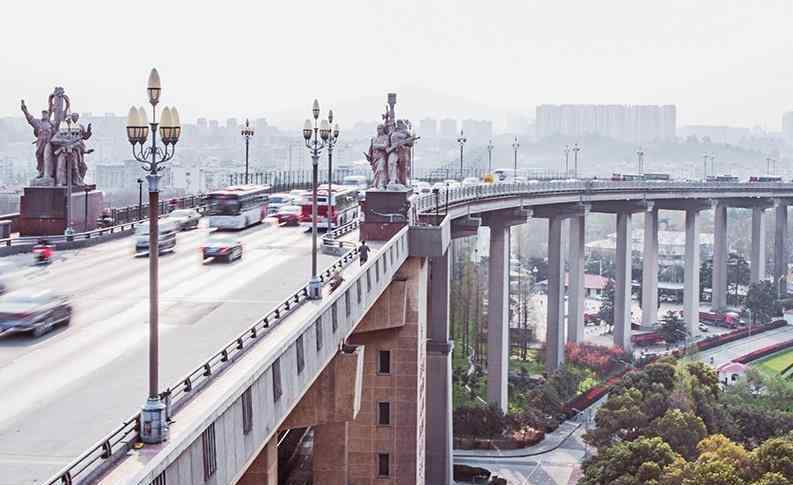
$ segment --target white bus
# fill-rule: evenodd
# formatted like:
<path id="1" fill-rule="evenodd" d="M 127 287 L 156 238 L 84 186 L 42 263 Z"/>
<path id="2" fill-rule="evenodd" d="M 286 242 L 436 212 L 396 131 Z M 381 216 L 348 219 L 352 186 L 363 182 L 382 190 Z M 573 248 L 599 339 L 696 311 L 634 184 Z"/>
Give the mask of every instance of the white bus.
<path id="1" fill-rule="evenodd" d="M 269 198 L 270 186 L 262 185 L 239 185 L 212 192 L 207 195 L 209 222 L 209 228 L 226 229 L 242 229 L 261 222 L 266 217 Z"/>
<path id="2" fill-rule="evenodd" d="M 359 191 L 334 184 L 329 198 L 328 185 L 318 187 L 317 196 L 317 227 L 324 229 L 333 229 L 348 223 L 359 217 Z M 301 207 L 300 222 L 301 227 L 310 229 L 312 225 L 312 210 L 313 194 L 309 192 L 303 198 L 300 203 Z M 328 200 L 330 197 L 330 205 Z"/>
<path id="3" fill-rule="evenodd" d="M 493 174 L 496 182 L 500 182 L 505 183 L 513 182 L 517 174 L 514 169 L 506 168 L 499 168 L 494 170 Z"/>

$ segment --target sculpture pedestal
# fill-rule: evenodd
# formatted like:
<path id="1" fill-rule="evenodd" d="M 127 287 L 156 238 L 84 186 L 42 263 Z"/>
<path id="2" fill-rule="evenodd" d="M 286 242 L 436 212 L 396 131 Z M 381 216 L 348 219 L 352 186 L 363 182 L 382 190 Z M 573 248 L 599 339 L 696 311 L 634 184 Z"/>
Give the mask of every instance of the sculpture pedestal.
<path id="1" fill-rule="evenodd" d="M 409 198 L 412 194 L 411 188 L 397 191 L 379 190 L 367 190 L 366 199 L 363 204 L 363 221 L 360 225 L 360 239 L 367 241 L 386 241 L 390 239 L 409 223 L 409 217 L 410 203 Z"/>
<path id="2" fill-rule="evenodd" d="M 37 187 L 25 187 L 20 202 L 19 232 L 21 236 L 63 235 L 67 225 L 66 221 L 67 209 L 67 187 Z M 71 226 L 75 232 L 83 232 L 96 229 L 96 221 L 101 215 L 103 207 L 103 192 L 95 190 L 95 186 L 87 186 L 92 189 L 86 193 L 82 187 L 74 187 L 71 196 L 72 203 Z"/>

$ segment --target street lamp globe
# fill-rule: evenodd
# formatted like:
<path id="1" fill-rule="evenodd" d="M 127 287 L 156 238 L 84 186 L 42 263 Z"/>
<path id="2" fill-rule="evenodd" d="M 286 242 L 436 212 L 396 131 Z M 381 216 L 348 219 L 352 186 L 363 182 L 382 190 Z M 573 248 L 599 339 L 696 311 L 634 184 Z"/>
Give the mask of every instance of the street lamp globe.
<path id="1" fill-rule="evenodd" d="M 313 130 L 313 125 L 310 119 L 306 119 L 304 124 L 303 133 L 304 139 L 307 141 L 311 138 Z"/>
<path id="2" fill-rule="evenodd" d="M 333 138 L 336 139 L 338 138 L 340 131 L 338 123 L 334 125 L 333 130 Z"/>
<path id="3" fill-rule="evenodd" d="M 177 108 L 172 106 L 171 109 L 171 118 L 173 131 L 172 134 L 172 139 L 174 144 L 179 140 L 181 132 L 181 126 L 179 114 Z"/>
<path id="4" fill-rule="evenodd" d="M 314 119 L 317 120 L 319 116 L 320 110 L 319 104 L 317 99 L 315 99 L 313 103 L 312 112 Z"/>
<path id="5" fill-rule="evenodd" d="M 330 125 L 328 121 L 323 119 L 320 123 L 319 133 L 323 141 L 327 141 L 329 137 L 330 133 Z"/>
<path id="6" fill-rule="evenodd" d="M 150 103 L 154 105 L 158 104 L 161 92 L 161 82 L 159 74 L 156 68 L 152 68 L 148 79 L 147 88 Z"/>
<path id="7" fill-rule="evenodd" d="M 328 115 L 328 121 L 329 123 L 333 123 L 333 111 L 331 110 L 329 110 Z"/>

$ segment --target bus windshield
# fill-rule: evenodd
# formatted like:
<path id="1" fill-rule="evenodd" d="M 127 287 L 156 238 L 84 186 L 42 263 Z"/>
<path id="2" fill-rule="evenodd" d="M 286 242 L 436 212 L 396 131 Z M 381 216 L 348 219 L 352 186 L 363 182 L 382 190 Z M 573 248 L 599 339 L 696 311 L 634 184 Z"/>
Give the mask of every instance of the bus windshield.
<path id="1" fill-rule="evenodd" d="M 209 200 L 208 215 L 239 215 L 240 209 L 240 203 L 238 197 L 234 195 L 209 194 Z"/>

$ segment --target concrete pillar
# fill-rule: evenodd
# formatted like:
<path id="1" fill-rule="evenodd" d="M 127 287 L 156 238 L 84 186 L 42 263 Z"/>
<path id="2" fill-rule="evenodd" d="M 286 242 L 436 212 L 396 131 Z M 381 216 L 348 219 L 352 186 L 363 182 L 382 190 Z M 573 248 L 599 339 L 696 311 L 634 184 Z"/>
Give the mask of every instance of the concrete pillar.
<path id="1" fill-rule="evenodd" d="M 585 289 L 584 279 L 585 245 L 585 216 L 581 215 L 570 218 L 569 257 L 569 265 L 567 334 L 566 338 L 567 342 L 582 342 L 584 335 Z"/>
<path id="2" fill-rule="evenodd" d="M 787 291 L 787 264 L 788 260 L 787 249 L 787 243 L 788 231 L 787 226 L 788 220 L 787 205 L 780 204 L 776 208 L 775 235 L 774 272 L 774 278 L 777 289 L 779 295 L 785 295 Z"/>
<path id="3" fill-rule="evenodd" d="M 684 317 L 687 323 L 689 332 L 693 335 L 698 327 L 699 319 L 699 303 L 700 283 L 699 279 L 700 263 L 700 240 L 698 217 L 698 209 L 687 209 L 685 212 L 685 256 L 684 279 Z"/>
<path id="4" fill-rule="evenodd" d="M 545 368 L 547 372 L 552 372 L 560 367 L 564 360 L 564 334 L 563 329 L 564 307 L 564 261 L 562 255 L 562 231 L 563 219 L 557 216 L 549 218 L 549 233 L 548 256 L 549 263 L 548 276 L 547 303 L 546 348 Z"/>
<path id="5" fill-rule="evenodd" d="M 654 324 L 658 319 L 658 214 L 658 209 L 653 209 L 645 213 L 642 284 L 642 325 L 648 326 Z"/>
<path id="6" fill-rule="evenodd" d="M 718 203 L 714 209 L 714 237 L 712 275 L 712 308 L 718 310 L 724 309 L 727 305 L 726 299 L 727 293 L 727 261 L 728 257 L 727 236 L 727 206 L 722 203 Z"/>
<path id="7" fill-rule="evenodd" d="M 630 212 L 617 212 L 616 268 L 614 311 L 614 344 L 621 347 L 627 351 L 631 350 L 631 305 L 632 301 L 631 286 L 631 273 L 632 237 L 631 222 L 632 216 Z"/>
<path id="8" fill-rule="evenodd" d="M 490 225 L 490 250 L 488 270 L 488 336 L 487 349 L 488 391 L 487 389 L 488 402 L 494 403 L 506 413 L 508 404 L 507 387 L 509 350 L 508 293 L 509 264 L 508 245 L 508 226 L 501 224 Z"/>
<path id="9" fill-rule="evenodd" d="M 237 485 L 278 485 L 278 464 L 277 433 L 267 443 L 257 456 L 237 483 Z"/>
<path id="10" fill-rule="evenodd" d="M 427 293 L 428 319 L 426 406 L 426 433 L 425 438 L 426 462 L 426 483 L 436 483 L 440 485 L 452 484 L 452 362 L 451 357 L 452 343 L 449 339 L 449 253 L 443 256 L 430 258 L 429 289 Z"/>
<path id="11" fill-rule="evenodd" d="M 347 485 L 349 462 L 348 456 L 349 434 L 349 423 L 344 422 L 321 425 L 314 427 L 313 444 L 312 470 L 314 478 L 314 483 L 325 485 Z"/>
<path id="12" fill-rule="evenodd" d="M 766 260 L 765 247 L 764 207 L 754 207 L 752 210 L 752 223 L 751 246 L 751 282 L 758 282 L 765 279 L 765 264 Z"/>

